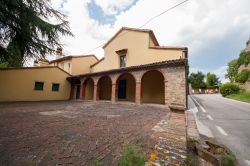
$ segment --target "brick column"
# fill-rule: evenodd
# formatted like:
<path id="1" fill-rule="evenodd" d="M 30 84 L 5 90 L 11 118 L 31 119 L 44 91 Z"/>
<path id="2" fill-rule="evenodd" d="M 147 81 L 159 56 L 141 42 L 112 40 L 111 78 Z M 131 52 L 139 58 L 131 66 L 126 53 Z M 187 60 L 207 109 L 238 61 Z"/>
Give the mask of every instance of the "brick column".
<path id="1" fill-rule="evenodd" d="M 111 101 L 114 102 L 116 101 L 116 84 L 112 84 L 111 97 Z"/>
<path id="2" fill-rule="evenodd" d="M 98 98 L 97 94 L 98 96 L 97 91 L 97 84 L 94 84 L 94 88 L 93 97 L 93 101 L 97 101 L 97 96 Z"/>
<path id="3" fill-rule="evenodd" d="M 164 83 L 164 95 L 165 101 L 165 105 L 168 105 L 168 107 L 170 103 L 168 102 L 170 102 L 169 93 L 170 93 L 168 89 L 168 81 L 165 80 Z"/>
<path id="4" fill-rule="evenodd" d="M 137 104 L 140 104 L 141 102 L 141 82 L 136 82 L 136 88 L 135 92 L 136 90 L 135 95 L 135 100 Z"/>

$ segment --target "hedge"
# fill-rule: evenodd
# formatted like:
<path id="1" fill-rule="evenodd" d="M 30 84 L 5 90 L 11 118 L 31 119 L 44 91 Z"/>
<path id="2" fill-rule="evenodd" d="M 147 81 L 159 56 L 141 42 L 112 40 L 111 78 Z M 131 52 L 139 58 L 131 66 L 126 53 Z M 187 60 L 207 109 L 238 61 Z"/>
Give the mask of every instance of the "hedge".
<path id="1" fill-rule="evenodd" d="M 220 92 L 224 97 L 231 94 L 236 94 L 240 92 L 240 88 L 239 85 L 232 83 L 225 83 L 227 84 L 222 84 L 220 87 Z"/>

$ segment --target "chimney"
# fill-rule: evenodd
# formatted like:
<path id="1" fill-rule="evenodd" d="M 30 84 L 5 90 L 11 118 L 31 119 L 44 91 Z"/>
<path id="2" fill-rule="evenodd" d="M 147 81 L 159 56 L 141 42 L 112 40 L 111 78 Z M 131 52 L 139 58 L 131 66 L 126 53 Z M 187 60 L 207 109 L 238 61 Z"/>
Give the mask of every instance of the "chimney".
<path id="1" fill-rule="evenodd" d="M 37 60 L 34 60 L 33 67 L 37 67 L 40 66 Z"/>
<path id="2" fill-rule="evenodd" d="M 56 59 L 62 58 L 63 56 L 62 52 L 62 48 L 58 47 L 56 51 Z"/>
<path id="3" fill-rule="evenodd" d="M 42 50 L 40 52 L 41 59 L 45 59 L 45 52 L 46 51 Z"/>

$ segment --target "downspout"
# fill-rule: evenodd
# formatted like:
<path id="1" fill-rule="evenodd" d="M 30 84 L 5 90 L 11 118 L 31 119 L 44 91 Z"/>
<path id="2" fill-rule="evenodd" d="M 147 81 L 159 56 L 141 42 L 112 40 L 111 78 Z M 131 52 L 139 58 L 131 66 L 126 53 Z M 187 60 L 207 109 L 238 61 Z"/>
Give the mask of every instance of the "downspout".
<path id="1" fill-rule="evenodd" d="M 189 92 L 188 77 L 189 66 L 188 61 L 188 48 L 186 48 L 184 52 L 186 61 L 185 64 L 185 74 L 186 88 L 186 109 L 188 109 L 188 96 Z"/>

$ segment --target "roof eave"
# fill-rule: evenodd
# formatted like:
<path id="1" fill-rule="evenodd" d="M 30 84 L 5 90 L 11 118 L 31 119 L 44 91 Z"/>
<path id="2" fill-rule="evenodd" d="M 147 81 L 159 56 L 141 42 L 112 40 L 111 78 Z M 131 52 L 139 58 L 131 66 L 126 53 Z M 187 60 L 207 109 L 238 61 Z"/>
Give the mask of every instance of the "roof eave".
<path id="1" fill-rule="evenodd" d="M 172 60 L 160 62 L 153 63 L 149 64 L 134 66 L 132 66 L 124 68 L 114 69 L 98 72 L 84 74 L 72 76 L 68 78 L 74 78 L 87 77 L 92 76 L 101 75 L 109 73 L 126 72 L 131 71 L 135 71 L 150 68 L 162 67 L 166 66 L 170 67 L 171 66 L 180 66 L 184 65 L 185 66 L 187 62 L 187 59 L 178 59 L 176 60 Z"/>

